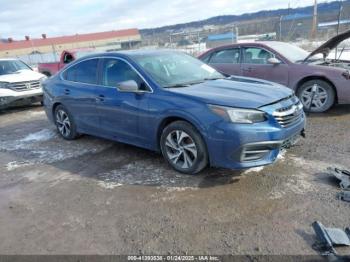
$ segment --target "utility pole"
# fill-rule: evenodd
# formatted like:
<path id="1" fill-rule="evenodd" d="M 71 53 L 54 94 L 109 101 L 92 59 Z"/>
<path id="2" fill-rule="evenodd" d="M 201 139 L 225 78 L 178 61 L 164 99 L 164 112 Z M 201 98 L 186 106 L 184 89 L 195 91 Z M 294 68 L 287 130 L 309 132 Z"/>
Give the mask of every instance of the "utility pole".
<path id="1" fill-rule="evenodd" d="M 343 7 L 342 2 L 343 1 L 339 1 L 339 6 L 338 17 L 337 32 L 337 36 L 339 33 L 340 21 Z"/>
<path id="2" fill-rule="evenodd" d="M 314 0 L 314 5 L 313 20 L 312 25 L 311 38 L 313 41 L 316 37 L 317 31 L 317 0 Z"/>
<path id="3" fill-rule="evenodd" d="M 342 1 L 339 1 L 339 7 L 338 18 L 337 31 L 337 35 L 339 34 L 340 22 L 341 17 L 342 13 L 343 5 L 342 6 Z M 337 53 L 338 47 L 336 47 L 335 50 L 335 58 L 337 61 Z"/>
<path id="4" fill-rule="evenodd" d="M 235 28 L 234 30 L 235 27 L 233 25 L 232 30 L 232 37 L 231 41 L 232 39 L 232 44 L 234 44 Z"/>
<path id="5" fill-rule="evenodd" d="M 237 25 L 235 27 L 236 39 L 236 43 L 238 43 L 239 39 L 239 29 Z"/>
<path id="6" fill-rule="evenodd" d="M 290 13 L 290 7 L 291 9 L 290 0 L 288 3 L 288 16 Z"/>
<path id="7" fill-rule="evenodd" d="M 281 15 L 279 21 L 279 41 L 282 41 L 282 25 L 283 15 Z"/>
<path id="8" fill-rule="evenodd" d="M 198 48 L 198 52 L 202 51 L 201 50 L 200 36 L 200 32 L 198 30 L 197 34 Z"/>

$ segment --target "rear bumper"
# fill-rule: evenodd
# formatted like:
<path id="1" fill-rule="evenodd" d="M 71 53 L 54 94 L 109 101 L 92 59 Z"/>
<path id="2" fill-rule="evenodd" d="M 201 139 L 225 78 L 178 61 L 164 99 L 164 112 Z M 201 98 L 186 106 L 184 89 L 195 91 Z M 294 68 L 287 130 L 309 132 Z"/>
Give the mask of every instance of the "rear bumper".
<path id="1" fill-rule="evenodd" d="M 264 123 L 248 125 L 237 125 L 230 123 L 222 123 L 217 126 L 211 128 L 209 138 L 207 138 L 207 144 L 211 166 L 233 169 L 242 169 L 266 165 L 273 163 L 276 159 L 282 147 L 289 147 L 294 144 L 304 131 L 306 120 L 304 114 L 303 117 L 296 123 L 292 126 L 285 128 L 268 123 Z"/>

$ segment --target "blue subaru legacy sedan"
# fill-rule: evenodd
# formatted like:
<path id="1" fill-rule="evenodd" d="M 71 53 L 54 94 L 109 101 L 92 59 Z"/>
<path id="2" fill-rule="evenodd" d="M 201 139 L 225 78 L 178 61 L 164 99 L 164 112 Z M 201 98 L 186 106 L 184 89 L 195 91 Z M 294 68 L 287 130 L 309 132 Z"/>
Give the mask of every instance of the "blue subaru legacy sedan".
<path id="1" fill-rule="evenodd" d="M 291 90 L 280 85 L 256 79 L 231 77 L 223 75 L 201 61 L 180 52 L 163 50 L 149 51 L 144 50 L 94 54 L 77 60 L 44 83 L 44 103 L 47 116 L 55 124 L 60 135 L 65 139 L 71 140 L 77 138 L 79 134 L 89 134 L 161 152 L 168 163 L 177 171 L 188 174 L 198 173 L 208 165 L 233 169 L 244 169 L 273 163 L 283 145 L 292 144 L 304 131 L 305 117 L 301 103 Z"/>

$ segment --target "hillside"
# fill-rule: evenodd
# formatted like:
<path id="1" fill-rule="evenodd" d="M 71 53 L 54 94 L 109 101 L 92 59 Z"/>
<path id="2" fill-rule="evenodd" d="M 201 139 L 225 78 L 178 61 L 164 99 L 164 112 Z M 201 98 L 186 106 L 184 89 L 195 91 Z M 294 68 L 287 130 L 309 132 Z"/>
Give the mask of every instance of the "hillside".
<path id="1" fill-rule="evenodd" d="M 142 35 L 157 34 L 161 34 L 167 32 L 176 32 L 181 31 L 188 28 L 202 28 L 203 26 L 214 25 L 224 25 L 244 21 L 249 21 L 283 16 L 287 15 L 300 14 L 313 14 L 313 6 L 306 6 L 308 7 L 294 8 L 288 9 L 266 10 L 253 13 L 247 13 L 240 15 L 228 15 L 212 17 L 205 20 L 195 21 L 186 23 L 171 25 L 155 28 L 144 29 L 140 30 Z M 318 11 L 321 15 L 326 13 L 333 12 L 337 12 L 339 8 L 339 1 L 333 1 L 328 3 L 322 3 L 318 5 Z M 350 0 L 346 0 L 342 3 L 347 5 L 350 4 Z"/>

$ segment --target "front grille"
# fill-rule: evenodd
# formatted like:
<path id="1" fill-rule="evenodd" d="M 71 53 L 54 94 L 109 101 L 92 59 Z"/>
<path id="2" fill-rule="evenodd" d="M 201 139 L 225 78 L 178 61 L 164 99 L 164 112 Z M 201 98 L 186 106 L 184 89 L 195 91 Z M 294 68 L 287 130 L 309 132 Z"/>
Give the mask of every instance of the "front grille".
<path id="1" fill-rule="evenodd" d="M 285 107 L 277 109 L 273 114 L 273 115 L 277 121 L 282 127 L 286 128 L 291 126 L 298 122 L 303 116 L 303 107 L 301 103 L 298 99 L 293 99 L 294 103 L 292 105 Z"/>
<path id="2" fill-rule="evenodd" d="M 15 91 L 25 91 L 29 90 L 36 89 L 40 88 L 40 81 L 24 81 L 26 82 L 22 82 L 10 83 L 7 87 Z"/>

